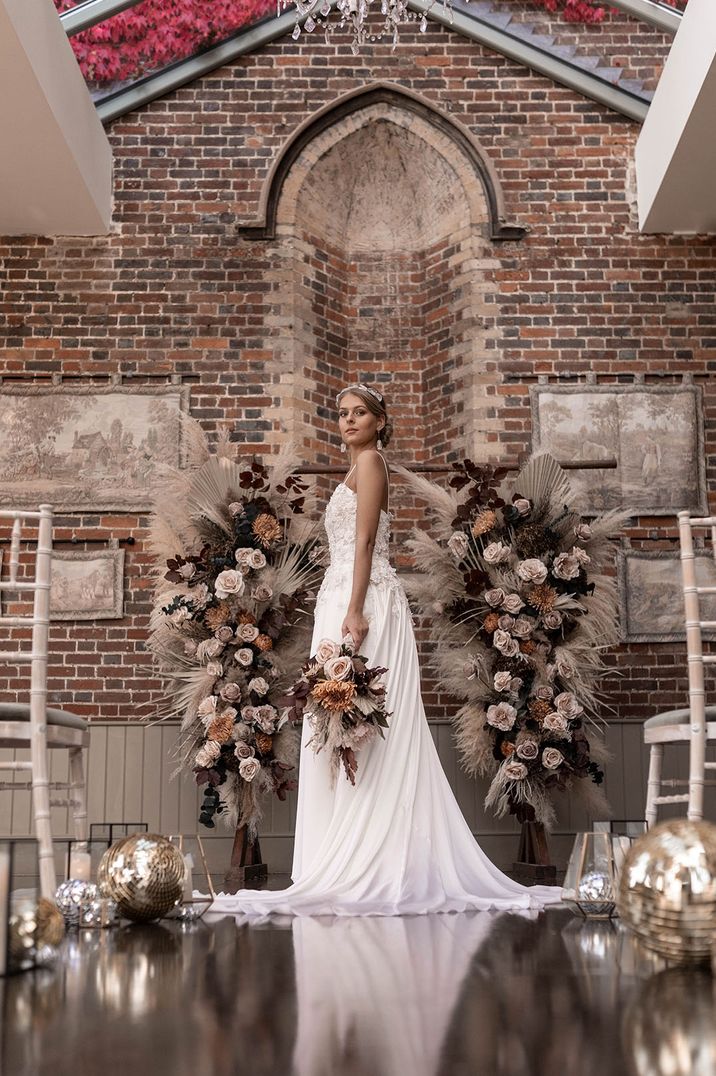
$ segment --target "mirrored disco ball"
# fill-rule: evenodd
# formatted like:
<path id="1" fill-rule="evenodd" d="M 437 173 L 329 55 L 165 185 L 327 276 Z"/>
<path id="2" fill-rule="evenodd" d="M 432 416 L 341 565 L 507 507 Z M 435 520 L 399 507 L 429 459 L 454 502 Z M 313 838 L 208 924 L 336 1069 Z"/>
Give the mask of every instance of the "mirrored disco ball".
<path id="1" fill-rule="evenodd" d="M 139 833 L 123 838 L 104 853 L 98 869 L 98 883 L 101 894 L 115 902 L 121 915 L 138 922 L 160 919 L 181 899 L 185 873 L 184 859 L 177 847 L 160 835 Z"/>
<path id="2" fill-rule="evenodd" d="M 709 960 L 716 935 L 716 825 L 679 819 L 660 823 L 635 842 L 625 860 L 619 885 L 618 906 L 622 920 L 648 948 L 676 963 L 691 964 Z"/>
<path id="3" fill-rule="evenodd" d="M 60 884 L 55 894 L 55 902 L 61 913 L 67 926 L 72 927 L 78 926 L 80 917 L 80 907 L 85 900 L 97 897 L 97 885 L 88 881 L 77 879 L 70 879 Z"/>

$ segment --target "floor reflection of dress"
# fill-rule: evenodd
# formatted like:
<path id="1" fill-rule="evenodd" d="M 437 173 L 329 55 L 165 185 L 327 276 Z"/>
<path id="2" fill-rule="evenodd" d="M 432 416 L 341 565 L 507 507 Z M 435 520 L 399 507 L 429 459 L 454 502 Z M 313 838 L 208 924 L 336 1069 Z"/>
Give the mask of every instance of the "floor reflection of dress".
<path id="1" fill-rule="evenodd" d="M 292 922 L 298 1003 L 298 1026 L 294 1057 L 295 1076 L 434 1076 L 438 1071 L 442 1046 L 470 963 L 498 917 L 491 913 L 397 917 L 317 918 L 297 917 Z"/>

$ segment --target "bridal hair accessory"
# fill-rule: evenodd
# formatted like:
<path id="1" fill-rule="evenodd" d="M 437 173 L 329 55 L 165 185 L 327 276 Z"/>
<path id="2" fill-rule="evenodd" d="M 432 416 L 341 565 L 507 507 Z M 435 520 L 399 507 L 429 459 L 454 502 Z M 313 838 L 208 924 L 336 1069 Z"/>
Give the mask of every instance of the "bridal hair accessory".
<path id="1" fill-rule="evenodd" d="M 373 396 L 381 405 L 384 404 L 384 398 L 380 392 L 379 392 L 370 386 L 361 383 L 356 384 L 356 385 L 343 388 L 336 396 L 336 404 L 339 403 L 342 396 L 356 388 L 359 388 Z"/>
<path id="2" fill-rule="evenodd" d="M 354 785 L 357 768 L 356 752 L 378 735 L 382 736 L 391 715 L 385 708 L 385 688 L 381 679 L 387 668 L 367 668 L 367 658 L 355 652 L 352 637 L 348 634 L 340 645 L 327 638 L 319 642 L 316 652 L 302 668 L 301 675 L 282 701 L 288 708 L 289 720 L 298 723 L 306 712 L 314 733 L 308 743 L 316 754 L 327 747 L 330 757 L 333 782 L 341 763 L 350 782 Z"/>

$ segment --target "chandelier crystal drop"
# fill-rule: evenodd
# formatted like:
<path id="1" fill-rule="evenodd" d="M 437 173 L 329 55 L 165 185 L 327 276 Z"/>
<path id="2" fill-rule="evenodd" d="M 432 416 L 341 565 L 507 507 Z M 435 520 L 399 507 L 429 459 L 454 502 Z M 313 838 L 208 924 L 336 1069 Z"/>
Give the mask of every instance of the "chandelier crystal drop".
<path id="1" fill-rule="evenodd" d="M 379 42 L 388 37 L 392 40 L 392 50 L 398 44 L 399 26 L 419 20 L 419 30 L 424 33 L 428 27 L 427 12 L 419 14 L 409 10 L 407 0 L 334 0 L 294 0 L 277 0 L 277 16 L 290 7 L 295 7 L 296 17 L 292 38 L 297 41 L 303 32 L 312 33 L 317 27 L 323 27 L 327 36 L 333 29 L 350 27 L 352 33 L 351 50 L 356 56 L 367 43 Z M 452 0 L 435 0 L 428 12 L 438 2 L 442 2 L 443 9 L 452 13 Z M 375 27 L 375 33 L 368 25 L 370 17 L 374 13 L 383 20 Z M 337 21 L 329 23 L 328 19 L 334 6 L 337 10 Z M 376 14 L 379 5 L 380 17 Z"/>

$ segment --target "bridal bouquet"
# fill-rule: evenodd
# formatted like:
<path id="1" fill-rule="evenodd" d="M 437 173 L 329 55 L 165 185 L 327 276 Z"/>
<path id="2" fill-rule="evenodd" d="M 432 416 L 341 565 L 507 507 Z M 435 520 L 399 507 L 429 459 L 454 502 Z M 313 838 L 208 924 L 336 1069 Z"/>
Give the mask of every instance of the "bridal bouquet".
<path id="1" fill-rule="evenodd" d="M 602 784 L 604 751 L 599 721 L 598 680 L 605 667 L 601 652 L 619 639 L 614 581 L 605 571 L 610 559 L 609 539 L 629 515 L 614 511 L 588 523 L 580 517 L 563 471 L 549 455 L 532 460 L 510 488 L 504 480 L 506 472 L 475 465 L 470 459 L 453 465 L 452 490 L 430 494 L 437 517 L 437 536 L 419 534 L 410 544 L 424 575 L 412 589 L 433 617 L 434 664 L 442 688 L 464 699 L 456 717 L 457 741 L 467 771 L 491 776 L 485 803 L 501 815 L 509 812 L 550 825 L 554 818 L 551 793 Z M 602 794 L 594 790 L 586 799 L 593 810 L 605 810 Z M 412 484 L 427 496 L 425 481 L 414 477 Z"/>
<path id="2" fill-rule="evenodd" d="M 298 735 L 279 705 L 306 644 L 313 592 L 322 572 L 314 523 L 302 522 L 308 492 L 294 471 L 299 462 L 289 449 L 265 461 L 232 458 L 236 447 L 225 441 L 195 469 L 164 475 L 156 498 L 152 532 L 157 578 L 150 647 L 168 686 L 165 716 L 181 718 L 180 756 L 205 792 L 199 821 L 213 829 L 215 815 L 221 815 L 230 826 L 246 825 L 255 837 L 262 795 L 275 793 L 281 800 L 296 784 L 293 776 L 298 757 Z"/>
<path id="3" fill-rule="evenodd" d="M 315 655 L 303 666 L 301 676 L 286 695 L 289 717 L 297 723 L 305 713 L 311 723 L 313 735 L 309 743 L 316 754 L 326 747 L 330 753 L 334 777 L 341 763 L 350 782 L 354 785 L 357 768 L 356 752 L 378 735 L 382 736 L 390 715 L 385 709 L 385 687 L 380 680 L 387 669 L 378 667 L 368 668 L 365 657 L 355 653 L 347 643 L 337 644 L 327 638 L 320 642 Z"/>

